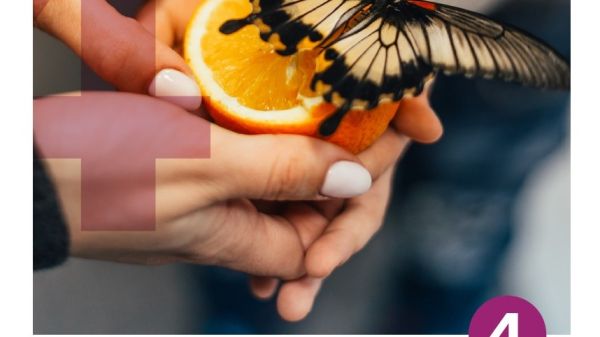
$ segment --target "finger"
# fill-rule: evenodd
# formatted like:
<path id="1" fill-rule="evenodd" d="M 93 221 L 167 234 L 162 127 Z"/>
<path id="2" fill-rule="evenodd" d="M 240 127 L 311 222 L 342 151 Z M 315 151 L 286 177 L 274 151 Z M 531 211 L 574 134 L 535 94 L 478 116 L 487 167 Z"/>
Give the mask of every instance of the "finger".
<path id="1" fill-rule="evenodd" d="M 285 218 L 289 220 L 295 227 L 303 246 L 306 248 L 312 244 L 321 234 L 330 221 L 314 207 L 307 203 L 291 203 L 285 211 Z M 250 285 L 251 291 L 258 299 L 267 299 L 273 296 L 279 283 L 277 279 L 273 278 L 257 277 L 254 276 L 250 278 Z M 284 282 L 283 288 L 286 289 L 283 294 L 283 306 L 287 308 L 291 306 L 296 306 L 296 303 L 303 303 L 301 298 L 298 302 L 298 292 L 293 290 L 302 286 L 303 282 L 301 278 L 300 281 L 296 280 Z M 293 309 L 292 307 L 291 311 L 305 311 L 307 308 Z M 312 297 L 316 296 L 316 291 L 314 291 Z M 304 315 L 310 310 L 310 306 Z M 291 315 L 291 321 L 295 315 Z M 292 289 L 290 298 L 290 289 Z M 310 296 L 310 292 L 306 295 Z"/>
<path id="2" fill-rule="evenodd" d="M 375 183 L 372 189 L 366 195 L 349 200 L 345 209 L 324 232 L 322 236 L 309 247 L 305 259 L 307 274 L 312 277 L 323 278 L 327 276 L 337 267 L 341 265 L 355 253 L 361 249 L 377 231 L 381 227 L 390 193 L 390 185 L 394 168 L 390 167 Z"/>
<path id="3" fill-rule="evenodd" d="M 427 91 L 417 97 L 401 99 L 397 114 L 392 121 L 392 125 L 401 133 L 418 142 L 425 143 L 432 143 L 438 140 L 443 135 L 443 128 L 441 122 L 430 104 Z"/>
<path id="4" fill-rule="evenodd" d="M 400 133 L 404 134 L 418 142 L 423 143 L 432 143 L 438 140 L 443 135 L 443 127 L 437 115 L 431 106 L 429 98 L 435 80 L 431 79 L 425 85 L 425 89 L 422 94 L 416 97 L 401 99 L 399 109 L 391 123 Z"/>
<path id="5" fill-rule="evenodd" d="M 165 99 L 179 105 L 188 110 L 196 110 L 200 105 L 201 99 L 198 87 L 190 75 L 191 73 L 184 60 L 172 49 L 157 41 L 153 35 L 133 19 L 123 16 L 104 0 L 89 0 L 85 1 L 71 0 L 60 1 L 50 0 L 36 17 L 36 24 L 42 29 L 60 39 L 78 54 L 86 64 L 102 78 L 120 90 L 138 93 L 148 93 Z"/>
<path id="6" fill-rule="evenodd" d="M 425 143 L 432 143 L 438 140 L 443 135 L 443 127 L 438 117 L 430 106 L 428 101 L 422 98 L 409 98 L 401 100 L 398 112 L 391 124 L 401 133 L 418 142 Z"/>
<path id="7" fill-rule="evenodd" d="M 212 224 L 211 237 L 207 242 L 201 241 L 202 247 L 197 247 L 215 258 L 209 262 L 258 276 L 276 276 L 285 279 L 295 279 L 304 273 L 304 252 L 323 232 L 330 221 L 307 203 L 292 203 L 279 217 L 260 213 L 252 203 L 246 200 L 228 201 L 223 211 L 219 212 L 215 217 L 203 220 Z"/>
<path id="8" fill-rule="evenodd" d="M 348 198 L 365 193 L 371 187 L 371 175 L 360 163 L 358 159 L 348 152 L 330 143 L 309 137 L 292 135 L 258 135 L 252 136 L 236 134 L 214 126 L 211 141 L 211 157 L 212 179 L 223 188 L 223 198 L 240 197 L 270 200 L 312 200 L 321 195 L 337 198 Z"/>
<path id="9" fill-rule="evenodd" d="M 288 321 L 299 321 L 306 317 L 313 307 L 314 301 L 322 285 L 322 279 L 305 276 L 297 280 L 287 282 L 281 286 L 277 300 L 277 309 L 281 317 Z"/>
<path id="10" fill-rule="evenodd" d="M 150 32 L 154 32 L 156 39 L 168 46 L 174 47 L 176 43 L 176 37 L 175 24 L 171 19 L 170 14 L 163 5 L 164 1 L 160 1 L 157 5 L 157 1 L 152 0 L 145 3 L 138 12 L 136 16 L 137 21 L 147 30 Z"/>
<path id="11" fill-rule="evenodd" d="M 312 206 L 320 212 L 324 217 L 330 221 L 334 219 L 342 210 L 346 201 L 342 199 L 329 199 L 331 200 L 320 201 L 316 201 L 312 202 Z"/>
<path id="12" fill-rule="evenodd" d="M 175 47 L 179 46 L 184 36 L 186 27 L 192 16 L 200 0 L 180 0 L 158 1 L 153 0 L 147 2 L 142 8 L 137 16 L 139 22 L 150 31 L 155 31 L 157 38 L 168 46 Z"/>
<path id="13" fill-rule="evenodd" d="M 295 225 L 300 239 L 304 247 L 308 248 L 322 233 L 331 220 L 336 216 L 343 205 L 344 200 L 340 199 L 332 199 L 324 202 L 295 202 L 285 203 L 273 201 L 253 200 L 252 202 L 259 212 L 272 215 L 281 215 Z"/>
<path id="14" fill-rule="evenodd" d="M 276 277 L 287 280 L 298 278 L 305 273 L 303 262 L 305 249 L 296 231 L 297 224 L 281 216 L 271 216 L 258 212 L 252 203 L 247 200 L 228 201 L 220 208 L 216 208 L 208 215 L 204 214 L 200 221 L 212 228 L 204 228 L 201 232 L 203 236 L 199 238 L 190 237 L 191 246 L 186 247 L 184 256 L 188 257 L 192 262 L 216 265 L 257 276 Z M 187 218 L 188 222 L 194 220 Z"/>
<path id="15" fill-rule="evenodd" d="M 315 279 L 305 276 L 299 279 L 287 281 L 283 283 L 280 289 L 277 301 L 278 312 L 283 319 L 290 321 L 298 321 L 304 318 L 311 310 L 314 302 L 322 283 L 322 279 Z M 330 200 L 332 201 L 323 202 L 320 208 L 316 207 L 314 203 L 292 203 L 286 212 L 286 218 L 290 220 L 295 225 L 299 236 L 305 249 L 309 247 L 319 238 L 330 221 L 326 214 L 336 210 L 344 202 L 341 200 Z"/>
<path id="16" fill-rule="evenodd" d="M 253 295 L 260 299 L 266 300 L 272 297 L 275 293 L 277 289 L 279 282 L 276 278 L 250 276 L 250 288 Z"/>
<path id="17" fill-rule="evenodd" d="M 406 136 L 390 128 L 370 147 L 358 155 L 358 157 L 372 175 L 373 180 L 377 180 L 390 167 L 394 165 L 405 151 L 410 143 L 410 139 Z"/>
<path id="18" fill-rule="evenodd" d="M 309 247 L 321 234 L 329 222 L 329 219 L 322 214 L 314 205 L 306 203 L 291 203 L 285 211 L 285 218 L 289 220 L 295 227 L 302 244 L 305 248 Z M 284 309 L 282 316 L 289 320 L 301 319 L 309 312 L 317 292 L 319 288 L 311 290 L 310 286 L 306 289 L 305 281 L 302 277 L 300 280 L 286 281 L 282 287 L 284 289 L 282 298 L 280 291 L 279 301 Z M 250 282 L 250 287 L 252 292 L 257 298 L 264 299 L 270 298 L 275 292 L 278 284 L 278 280 L 273 278 L 255 277 L 251 277 Z M 304 296 L 311 296 L 314 298 L 310 301 L 305 300 Z M 329 204 L 333 203 L 336 207 L 339 200 L 332 200 Z M 315 286 L 320 286 L 320 283 L 309 283 Z M 301 288 L 303 291 L 296 290 Z"/>

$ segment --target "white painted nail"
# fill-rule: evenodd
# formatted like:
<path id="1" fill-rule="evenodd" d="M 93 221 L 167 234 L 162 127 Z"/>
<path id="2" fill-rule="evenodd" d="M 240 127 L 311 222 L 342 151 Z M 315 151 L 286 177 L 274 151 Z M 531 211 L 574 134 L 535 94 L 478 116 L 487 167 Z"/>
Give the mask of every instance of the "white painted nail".
<path id="1" fill-rule="evenodd" d="M 173 69 L 163 69 L 156 74 L 148 90 L 151 95 L 173 103 L 187 110 L 193 111 L 200 107 L 202 100 L 199 88 L 194 80 L 183 73 Z"/>
<path id="2" fill-rule="evenodd" d="M 337 198 L 351 198 L 362 194 L 366 192 L 370 189 L 372 181 L 371 175 L 364 167 L 357 163 L 349 161 L 339 161 L 330 166 L 320 192 L 325 196 Z"/>

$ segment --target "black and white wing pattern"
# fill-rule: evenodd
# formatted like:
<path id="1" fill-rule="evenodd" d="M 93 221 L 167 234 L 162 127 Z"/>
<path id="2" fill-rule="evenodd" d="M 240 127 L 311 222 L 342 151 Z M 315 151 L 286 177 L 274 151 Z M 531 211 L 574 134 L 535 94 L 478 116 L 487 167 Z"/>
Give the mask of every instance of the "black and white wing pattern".
<path id="1" fill-rule="evenodd" d="M 253 6 L 253 11 L 248 17 L 240 19 L 227 21 L 221 26 L 220 31 L 227 34 L 234 32 L 246 25 L 253 24 L 259 27 L 260 35 L 262 39 L 274 45 L 277 52 L 282 55 L 290 55 L 296 53 L 302 42 L 309 42 L 314 46 L 324 41 L 325 38 L 332 36 L 334 31 L 343 26 L 352 22 L 351 18 L 356 18 L 357 14 L 371 7 L 376 0 L 250 0 Z"/>
<path id="2" fill-rule="evenodd" d="M 338 110 L 321 125 L 321 134 L 326 135 L 333 133 L 346 112 L 351 109 L 369 109 L 385 101 L 397 101 L 403 97 L 418 95 L 423 89 L 425 81 L 438 71 L 448 74 L 462 74 L 469 77 L 497 78 L 536 87 L 554 89 L 568 89 L 570 81 L 570 67 L 551 47 L 518 29 L 498 23 L 482 15 L 455 7 L 419 0 L 251 0 L 254 10 L 247 18 L 225 21 L 220 30 L 225 34 L 231 33 L 248 24 L 257 24 L 262 39 L 273 44 L 277 52 L 284 56 L 294 54 L 301 48 L 315 48 L 322 53 L 311 86 L 328 101 L 338 106 Z"/>
<path id="3" fill-rule="evenodd" d="M 424 79 L 432 72 L 441 71 L 447 74 L 463 74 L 469 77 L 499 78 L 536 87 L 556 89 L 569 88 L 570 72 L 568 64 L 548 46 L 517 29 L 497 23 L 481 15 L 458 8 L 425 1 L 401 0 L 376 3 L 364 19 L 340 35 L 331 43 L 325 47 L 324 57 L 326 62 L 317 72 L 313 80 L 313 87 L 324 93 L 326 99 L 340 106 L 348 105 L 353 108 L 372 108 L 382 101 L 390 100 L 395 101 L 406 95 L 414 95 L 421 92 Z"/>
<path id="4" fill-rule="evenodd" d="M 495 22 L 485 16 L 459 8 L 422 1 L 407 1 L 396 11 L 403 11 L 403 6 L 412 7 L 416 17 L 423 15 L 425 22 L 412 21 L 406 27 L 414 38 L 424 60 L 435 68 L 450 74 L 463 74 L 467 76 L 478 76 L 488 78 L 499 78 L 535 87 L 551 89 L 568 89 L 570 85 L 570 67 L 561 56 L 549 46 L 519 29 Z"/>

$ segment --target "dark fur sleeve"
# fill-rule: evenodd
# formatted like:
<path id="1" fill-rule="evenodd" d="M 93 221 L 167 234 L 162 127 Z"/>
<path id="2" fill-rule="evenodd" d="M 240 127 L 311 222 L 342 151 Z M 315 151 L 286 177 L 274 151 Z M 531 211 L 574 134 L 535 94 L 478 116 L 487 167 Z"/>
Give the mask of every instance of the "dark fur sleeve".
<path id="1" fill-rule="evenodd" d="M 43 165 L 34 148 L 33 159 L 33 266 L 34 270 L 42 269 L 52 267 L 60 264 L 66 260 L 69 250 L 69 238 L 64 219 L 59 206 L 55 189 Z"/>

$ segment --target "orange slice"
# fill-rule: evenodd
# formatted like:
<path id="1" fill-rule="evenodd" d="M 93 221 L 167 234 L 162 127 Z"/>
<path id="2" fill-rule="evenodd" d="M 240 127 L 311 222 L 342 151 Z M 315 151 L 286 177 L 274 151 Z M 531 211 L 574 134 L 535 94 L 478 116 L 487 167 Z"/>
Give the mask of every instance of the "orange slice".
<path id="1" fill-rule="evenodd" d="M 336 110 L 335 106 L 325 101 L 308 88 L 317 64 L 321 60 L 313 50 L 303 50 L 292 56 L 279 56 L 272 45 L 261 40 L 257 26 L 249 25 L 230 35 L 219 32 L 219 27 L 227 20 L 244 17 L 251 12 L 252 6 L 248 0 L 202 0 L 187 28 L 184 44 L 184 55 L 193 72 L 205 98 L 204 103 L 209 113 L 218 124 L 237 132 L 254 134 L 265 133 L 288 133 L 305 135 L 322 138 L 357 153 L 371 145 L 385 130 L 398 108 L 399 103 L 383 103 L 371 110 L 352 110 L 348 112 L 335 132 L 331 136 L 323 137 L 318 132 L 320 123 Z"/>

